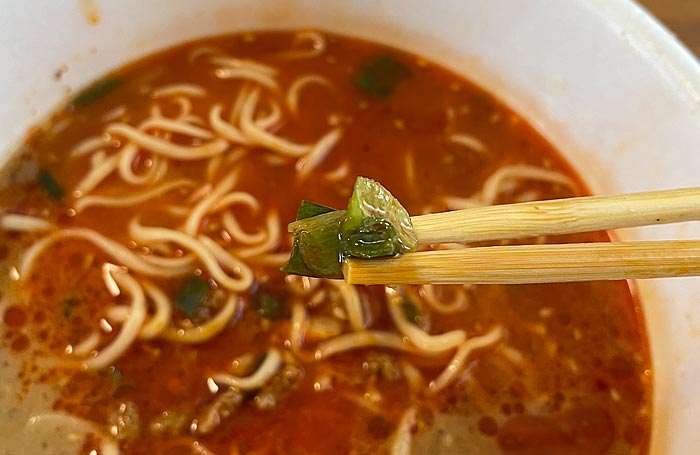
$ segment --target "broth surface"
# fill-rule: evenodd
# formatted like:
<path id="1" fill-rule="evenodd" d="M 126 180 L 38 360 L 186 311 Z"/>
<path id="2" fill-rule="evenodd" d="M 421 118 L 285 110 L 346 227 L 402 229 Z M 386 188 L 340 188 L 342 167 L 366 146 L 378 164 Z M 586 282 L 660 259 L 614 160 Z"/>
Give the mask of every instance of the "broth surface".
<path id="1" fill-rule="evenodd" d="M 122 454 L 181 453 L 247 454 L 475 454 L 647 454 L 651 406 L 651 368 L 641 313 L 626 281 L 509 286 L 404 287 L 403 315 L 430 335 L 462 330 L 469 339 L 502 327 L 504 337 L 470 354 L 458 376 L 442 389 L 434 384 L 453 357 L 454 349 L 426 355 L 373 346 L 321 357 L 318 347 L 337 336 L 355 332 L 346 292 L 356 293 L 367 330 L 401 334 L 388 311 L 384 287 L 345 289 L 329 282 L 287 277 L 278 269 L 292 242 L 285 230 L 302 199 L 344 209 L 357 175 L 371 177 L 386 186 L 413 215 L 465 206 L 587 195 L 587 188 L 560 155 L 519 116 L 468 81 L 422 58 L 378 44 L 326 33 L 267 32 L 217 37 L 178 46 L 123 67 L 80 96 L 29 135 L 0 194 L 4 214 L 22 214 L 48 221 L 57 229 L 83 228 L 96 231 L 140 256 L 186 257 L 189 248 L 171 242 L 135 241 L 130 222 L 185 232 L 185 218 L 229 176 L 236 175 L 229 192 L 246 193 L 256 201 L 205 212 L 193 237 L 206 235 L 251 269 L 254 282 L 238 292 L 229 289 L 198 259 L 188 272 L 173 277 L 133 276 L 162 290 L 173 308 L 169 333 L 135 340 L 123 354 L 98 369 L 66 364 L 94 358 L 120 335 L 130 303 L 125 279 L 116 280 L 118 296 L 109 286 L 124 264 L 86 238 L 58 238 L 37 257 L 30 272 L 20 277 L 22 255 L 47 233 L 0 230 L 0 257 L 7 284 L 1 288 L 3 349 L 22 361 L 19 377 L 25 397 L 38 386 L 52 389 L 51 410 L 92 422 L 87 439 L 79 438 L 83 453 L 99 450 L 101 439 L 117 441 Z M 336 130 L 339 138 L 308 176 L 303 175 L 309 162 L 259 142 L 237 143 L 229 138 L 220 158 L 171 159 L 155 184 L 126 183 L 116 167 L 90 189 L 84 177 L 134 142 L 117 130 L 105 136 L 109 124 L 140 125 L 146 134 L 183 147 L 200 147 L 222 138 L 212 125 L 212 107 L 221 104 L 221 118 L 233 125 L 246 109 L 235 103 L 242 91 L 260 95 L 254 118 L 271 134 L 296 144 L 314 144 Z M 91 206 L 76 211 L 79 202 L 91 195 L 124 196 L 141 194 L 163 184 L 185 179 L 192 182 L 130 207 Z M 224 372 L 246 377 L 275 356 L 279 352 L 282 364 L 262 388 L 232 391 L 214 377 Z M 225 309 L 229 298 L 236 308 L 219 333 L 195 345 L 178 339 L 186 330 L 205 324 Z M 382 71 L 394 72 L 388 96 L 358 84 L 358 75 L 378 60 Z M 132 175 L 146 175 L 167 160 L 139 145 L 129 166 Z M 178 299 L 186 279 L 207 283 L 207 295 L 190 313 Z M 521 240 L 525 243 L 609 241 L 605 232 Z M 231 213 L 244 233 L 262 238 L 248 246 L 232 237 L 219 212 Z M 145 120 L 159 116 L 191 127 L 173 132 L 165 126 L 144 127 Z M 296 113 L 286 98 L 292 85 L 311 74 L 299 92 Z M 101 340 L 81 358 L 75 351 L 92 336 Z M 257 253 L 249 251 L 273 236 L 274 225 L 280 232 L 279 239 Z M 75 149 L 91 137 L 104 140 L 96 148 Z M 305 328 L 298 346 L 293 335 L 299 320 Z M 47 175 L 64 195 L 53 198 Z M 147 299 L 149 318 L 155 301 Z"/>

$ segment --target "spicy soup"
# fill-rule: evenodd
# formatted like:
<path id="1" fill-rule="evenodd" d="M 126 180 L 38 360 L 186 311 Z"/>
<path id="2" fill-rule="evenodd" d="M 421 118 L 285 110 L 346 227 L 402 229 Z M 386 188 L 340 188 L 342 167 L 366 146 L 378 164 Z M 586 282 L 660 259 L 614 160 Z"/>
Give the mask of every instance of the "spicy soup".
<path id="1" fill-rule="evenodd" d="M 414 214 L 493 204 L 584 195 L 587 187 L 554 149 L 518 116 L 492 96 L 424 58 L 375 43 L 314 31 L 239 34 L 187 43 L 127 65 L 85 89 L 29 135 L 7 173 L 0 196 L 3 275 L 8 277 L 2 292 L 3 347 L 20 365 L 21 396 L 6 399 L 15 408 L 34 387 L 50 386 L 44 409 L 33 409 L 22 432 L 57 428 L 43 447 L 50 452 L 56 439 L 76 434 L 82 453 L 325 454 L 463 454 L 640 454 L 648 451 L 651 404 L 651 369 L 641 314 L 626 281 L 514 286 L 501 285 L 352 287 L 338 281 L 287 276 L 280 271 L 292 246 L 286 230 L 303 198 L 343 209 L 359 174 L 380 181 Z M 605 233 L 523 239 L 519 242 L 609 241 Z M 450 244 L 433 248 L 464 248 L 470 245 Z"/>

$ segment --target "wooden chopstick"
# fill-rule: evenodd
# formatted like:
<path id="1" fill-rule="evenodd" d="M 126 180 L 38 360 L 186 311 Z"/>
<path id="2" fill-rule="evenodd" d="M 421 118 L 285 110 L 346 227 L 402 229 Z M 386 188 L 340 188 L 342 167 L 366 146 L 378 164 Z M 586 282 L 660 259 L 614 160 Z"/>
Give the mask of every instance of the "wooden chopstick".
<path id="1" fill-rule="evenodd" d="M 377 284 L 393 285 L 406 284 L 516 284 L 654 278 L 688 276 L 700 276 L 700 241 L 641 241 L 631 242 L 494 246 L 410 253 L 395 258 L 366 260 L 350 259 L 344 264 L 344 277 L 347 283 L 368 285 Z"/>
<path id="2" fill-rule="evenodd" d="M 611 196 L 593 196 L 492 206 L 415 216 L 411 218 L 419 244 L 433 244 L 455 242 L 470 242 L 586 232 L 602 230 L 700 220 L 700 187 Z"/>

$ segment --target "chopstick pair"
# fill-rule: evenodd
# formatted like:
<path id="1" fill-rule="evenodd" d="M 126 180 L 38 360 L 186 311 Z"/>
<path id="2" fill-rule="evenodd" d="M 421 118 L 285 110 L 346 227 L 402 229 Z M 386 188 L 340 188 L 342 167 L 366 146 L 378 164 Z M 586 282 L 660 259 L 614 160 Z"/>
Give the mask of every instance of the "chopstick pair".
<path id="1" fill-rule="evenodd" d="M 349 258 L 344 265 L 344 278 L 350 284 L 514 284 L 700 276 L 700 241 L 667 240 L 663 241 L 608 242 L 592 243 L 494 246 L 408 253 L 394 258 L 365 260 Z M 700 220 L 700 187 L 612 196 L 594 196 L 491 206 L 411 217 L 419 245 L 501 240 L 683 222 Z"/>

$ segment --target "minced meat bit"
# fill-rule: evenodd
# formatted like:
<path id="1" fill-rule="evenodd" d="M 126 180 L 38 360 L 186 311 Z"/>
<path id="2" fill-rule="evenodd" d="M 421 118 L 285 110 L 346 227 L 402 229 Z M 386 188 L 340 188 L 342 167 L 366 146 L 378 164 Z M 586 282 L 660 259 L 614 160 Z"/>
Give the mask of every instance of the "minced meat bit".
<path id="1" fill-rule="evenodd" d="M 394 381 L 400 379 L 402 375 L 401 369 L 397 359 L 387 354 L 379 353 L 370 353 L 362 364 L 363 371 L 365 371 L 369 376 L 373 376 L 390 381 Z"/>
<path id="2" fill-rule="evenodd" d="M 269 410 L 274 409 L 282 398 L 290 391 L 298 385 L 303 377 L 303 369 L 297 365 L 289 363 L 284 366 L 259 392 L 255 397 L 254 401 L 259 410 Z"/>
<path id="3" fill-rule="evenodd" d="M 201 435 L 205 435 L 210 433 L 220 424 L 231 416 L 240 406 L 244 400 L 245 396 L 241 390 L 234 387 L 232 387 L 216 395 L 213 401 L 203 408 L 198 414 L 196 420 L 197 421 L 196 432 Z"/>

